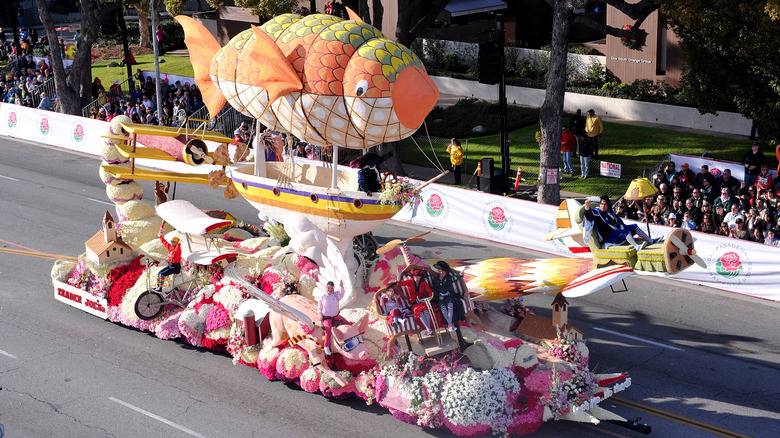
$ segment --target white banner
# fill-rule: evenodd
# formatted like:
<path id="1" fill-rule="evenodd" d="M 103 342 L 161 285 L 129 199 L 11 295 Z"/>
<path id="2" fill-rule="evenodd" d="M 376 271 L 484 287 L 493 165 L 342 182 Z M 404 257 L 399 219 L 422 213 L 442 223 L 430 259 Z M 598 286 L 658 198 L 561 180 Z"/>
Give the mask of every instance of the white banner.
<path id="1" fill-rule="evenodd" d="M 554 230 L 557 207 L 436 184 L 432 184 L 422 191 L 423 200 L 413 211 L 409 206 L 397 214 L 394 219 L 484 239 L 564 256 L 590 257 L 590 253 L 574 255 L 559 241 L 545 241 L 544 236 Z M 776 301 L 780 301 L 780 285 L 776 280 L 776 261 L 780 256 L 780 248 L 761 244 L 697 232 L 693 232 L 697 252 L 708 265 L 705 270 L 696 265 L 670 278 Z M 671 227 L 651 225 L 652 237 L 664 237 L 671 231 Z"/>
<path id="2" fill-rule="evenodd" d="M 733 177 L 742 182 L 745 176 L 744 167 L 741 163 L 691 156 L 676 154 L 670 154 L 671 159 L 675 164 L 676 170 L 680 170 L 682 163 L 688 163 L 691 170 L 695 173 L 699 173 L 700 169 L 702 165 L 707 165 L 711 174 L 717 177 L 719 177 L 725 169 L 729 169 Z M 769 172 L 774 178 L 776 171 L 770 167 Z"/>
<path id="3" fill-rule="evenodd" d="M 558 241 L 545 241 L 544 236 L 554 230 L 557 207 L 437 184 L 431 184 L 422 191 L 422 202 L 413 209 L 409 206 L 401 210 L 394 219 L 474 237 L 564 256 L 573 257 L 567 247 Z M 780 283 L 776 282 L 777 261 L 780 257 L 780 248 L 751 242 L 694 232 L 697 252 L 708 264 L 707 270 L 694 266 L 671 278 L 780 302 Z M 0 135 L 29 140 L 99 156 L 103 142 L 100 137 L 106 131 L 106 122 L 0 103 Z M 139 160 L 139 164 L 171 171 L 195 173 L 207 173 L 211 168 L 207 165 L 192 167 L 182 163 Z M 670 231 L 669 227 L 651 225 L 653 237 L 663 237 Z M 694 158 L 675 154 L 673 160 L 688 163 L 693 167 L 702 165 Z M 725 163 L 736 178 L 741 167 L 736 167 L 731 163 L 702 159 L 704 164 Z M 579 257 L 590 257 L 589 253 L 583 253 Z"/>
<path id="4" fill-rule="evenodd" d="M 622 167 L 620 163 L 614 163 L 602 161 L 600 163 L 600 175 L 603 176 L 615 178 L 621 178 Z"/>

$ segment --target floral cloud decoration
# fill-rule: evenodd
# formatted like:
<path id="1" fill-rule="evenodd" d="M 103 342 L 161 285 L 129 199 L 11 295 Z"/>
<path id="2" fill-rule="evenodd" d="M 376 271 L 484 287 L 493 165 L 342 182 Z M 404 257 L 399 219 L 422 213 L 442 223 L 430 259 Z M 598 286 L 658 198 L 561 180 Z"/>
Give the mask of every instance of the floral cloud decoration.
<path id="1" fill-rule="evenodd" d="M 77 262 L 56 262 L 52 270 L 52 279 L 65 282 L 106 300 L 108 320 L 151 332 L 162 339 L 181 339 L 192 345 L 231 354 L 233 362 L 256 368 L 268 379 L 294 383 L 306 391 L 332 398 L 359 397 L 369 404 L 376 403 L 388 409 L 397 419 L 426 428 L 445 428 L 460 436 L 472 437 L 491 433 L 503 436 L 528 434 L 536 430 L 545 420 L 583 418 L 595 411 L 598 400 L 631 384 L 625 375 L 598 376 L 587 368 L 588 351 L 584 344 L 575 340 L 572 333 L 563 330 L 548 351 L 516 339 L 501 341 L 464 327 L 463 331 L 473 345 L 462 353 L 454 352 L 439 358 L 423 357 L 394 346 L 377 360 L 353 360 L 337 355 L 327 357 L 327 364 L 348 383 L 342 386 L 312 365 L 307 352 L 298 346 L 247 346 L 242 318 L 237 316 L 239 306 L 251 297 L 244 288 L 224 277 L 220 267 L 199 268 L 185 262 L 182 269 L 198 279 L 183 308 L 169 303 L 153 321 L 141 320 L 135 313 L 134 304 L 164 266 L 141 254 L 130 261 L 97 266 L 83 257 Z M 280 246 L 271 246 L 237 261 L 245 279 L 276 299 L 292 293 L 312 298 L 319 276 L 319 267 L 308 258 L 294 254 L 278 255 Z M 400 248 L 379 256 L 368 277 L 366 292 L 371 293 L 395 279 L 405 265 Z M 365 333 L 366 342 L 378 350 L 377 345 L 384 345 L 383 335 L 373 323 Z M 519 319 L 530 311 L 518 300 L 514 300 L 503 310 Z M 365 309 L 346 309 L 340 314 L 353 323 L 370 311 Z M 279 225 L 271 225 L 277 243 L 286 237 Z M 412 263 L 422 263 L 419 257 L 410 254 Z M 375 323 L 378 318 L 369 313 L 369 320 Z"/>

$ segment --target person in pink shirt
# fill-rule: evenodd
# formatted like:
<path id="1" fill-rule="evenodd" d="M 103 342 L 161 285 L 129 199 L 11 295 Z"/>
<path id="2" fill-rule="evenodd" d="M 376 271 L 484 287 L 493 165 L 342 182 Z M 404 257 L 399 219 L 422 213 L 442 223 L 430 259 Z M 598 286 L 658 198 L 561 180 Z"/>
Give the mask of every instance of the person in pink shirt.
<path id="1" fill-rule="evenodd" d="M 331 343 L 331 334 L 333 323 L 333 319 L 337 317 L 339 313 L 339 302 L 344 295 L 344 290 L 342 286 L 336 292 L 334 282 L 329 281 L 326 286 L 325 294 L 320 297 L 318 301 L 318 311 L 324 331 L 324 349 L 327 356 L 333 354 L 330 347 Z"/>

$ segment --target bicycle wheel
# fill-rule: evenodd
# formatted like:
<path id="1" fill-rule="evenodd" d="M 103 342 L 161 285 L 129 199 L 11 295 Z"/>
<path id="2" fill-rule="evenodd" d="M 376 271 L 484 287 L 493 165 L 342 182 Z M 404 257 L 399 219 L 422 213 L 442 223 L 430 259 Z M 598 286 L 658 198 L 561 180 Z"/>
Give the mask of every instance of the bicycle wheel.
<path id="1" fill-rule="evenodd" d="M 377 257 L 376 251 L 378 247 L 378 244 L 371 232 L 356 236 L 353 239 L 353 250 L 362 254 L 365 259 L 370 261 Z"/>
<path id="2" fill-rule="evenodd" d="M 143 320 L 151 320 L 157 317 L 163 311 L 163 296 L 156 292 L 146 291 L 139 296 L 135 304 L 135 312 L 138 317 Z"/>

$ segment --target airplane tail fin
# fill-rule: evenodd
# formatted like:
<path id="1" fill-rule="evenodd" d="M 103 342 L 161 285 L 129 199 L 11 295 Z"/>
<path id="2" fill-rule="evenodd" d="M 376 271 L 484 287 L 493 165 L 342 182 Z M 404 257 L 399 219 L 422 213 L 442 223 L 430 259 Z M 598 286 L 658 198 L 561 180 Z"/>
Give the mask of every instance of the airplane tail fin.
<path id="1" fill-rule="evenodd" d="M 579 202 L 573 199 L 564 199 L 559 206 L 556 215 L 556 230 L 544 236 L 546 240 L 552 240 L 566 237 L 581 233 L 580 225 L 576 221 L 580 206 Z"/>
<path id="2" fill-rule="evenodd" d="M 210 70 L 213 59 L 221 47 L 214 37 L 201 23 L 187 16 L 179 15 L 174 18 L 183 28 L 185 35 L 185 42 L 190 54 L 190 61 L 193 67 L 195 81 L 201 92 L 204 102 L 208 108 L 211 117 L 215 117 L 221 110 L 227 102 L 224 96 L 211 79 Z"/>

